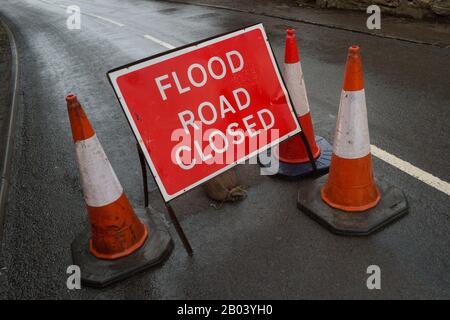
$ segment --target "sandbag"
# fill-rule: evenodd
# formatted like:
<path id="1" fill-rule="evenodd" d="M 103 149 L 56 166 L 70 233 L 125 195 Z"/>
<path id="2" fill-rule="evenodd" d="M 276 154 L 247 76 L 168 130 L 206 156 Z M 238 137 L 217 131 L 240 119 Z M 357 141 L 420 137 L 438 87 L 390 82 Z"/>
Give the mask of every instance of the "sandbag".
<path id="1" fill-rule="evenodd" d="M 226 202 L 228 201 L 233 202 L 238 201 L 243 199 L 247 197 L 247 192 L 239 183 L 234 169 L 231 169 L 212 179 L 203 185 L 203 187 L 206 193 L 211 199 L 222 202 Z"/>

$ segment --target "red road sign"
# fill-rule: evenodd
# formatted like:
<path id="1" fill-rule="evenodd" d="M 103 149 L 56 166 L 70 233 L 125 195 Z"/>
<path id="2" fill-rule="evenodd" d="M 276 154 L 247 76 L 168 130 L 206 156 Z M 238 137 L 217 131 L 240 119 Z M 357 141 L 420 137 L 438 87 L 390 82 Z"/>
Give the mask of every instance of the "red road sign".
<path id="1" fill-rule="evenodd" d="M 299 132 L 300 128 L 263 27 L 259 24 L 158 55 L 109 71 L 108 76 L 164 198 L 168 201 L 272 146 Z"/>

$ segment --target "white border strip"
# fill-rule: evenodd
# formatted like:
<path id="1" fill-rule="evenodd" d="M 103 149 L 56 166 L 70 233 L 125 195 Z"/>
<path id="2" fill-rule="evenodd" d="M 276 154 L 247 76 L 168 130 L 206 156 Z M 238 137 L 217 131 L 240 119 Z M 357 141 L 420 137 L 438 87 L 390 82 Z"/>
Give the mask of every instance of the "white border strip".
<path id="1" fill-rule="evenodd" d="M 371 145 L 371 153 L 378 158 L 388 163 L 402 171 L 419 180 L 446 194 L 450 196 L 450 184 L 427 172 L 415 166 L 410 163 L 399 158 L 379 148 L 374 145 Z"/>
<path id="2" fill-rule="evenodd" d="M 108 76 L 119 99 L 119 101 L 128 119 L 133 131 L 136 136 L 157 184 L 165 201 L 167 202 L 224 172 L 258 154 L 276 145 L 301 131 L 300 127 L 286 88 L 277 66 L 272 50 L 268 41 L 266 33 L 262 24 L 258 24 L 253 26 L 240 30 L 191 46 L 149 60 L 109 73 Z M 297 126 L 295 130 L 242 158 L 235 162 L 230 164 L 182 190 L 172 194 L 168 194 L 146 148 L 142 138 L 139 132 L 123 96 L 117 84 L 117 78 L 123 75 L 155 64 L 213 44 L 257 29 L 261 30 L 267 47 L 268 52 L 283 92 L 287 98 L 288 107 L 290 108 L 292 117 Z"/>

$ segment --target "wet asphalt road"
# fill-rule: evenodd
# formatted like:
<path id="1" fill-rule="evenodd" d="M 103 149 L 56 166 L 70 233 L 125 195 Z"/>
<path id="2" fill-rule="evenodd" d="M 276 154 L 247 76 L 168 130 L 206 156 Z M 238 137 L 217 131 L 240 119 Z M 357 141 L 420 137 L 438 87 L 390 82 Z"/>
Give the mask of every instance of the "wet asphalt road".
<path id="1" fill-rule="evenodd" d="M 441 298 L 450 298 L 450 202 L 449 197 L 378 159 L 374 159 L 375 175 L 402 189 L 407 194 L 411 209 L 408 216 L 376 234 L 365 238 L 348 238 L 332 235 L 296 209 L 297 182 L 287 182 L 259 176 L 257 166 L 245 165 L 238 168 L 243 183 L 250 187 L 246 201 L 214 209 L 199 188 L 174 201 L 175 208 L 196 252 L 194 258 L 188 258 L 171 227 L 176 246 L 171 256 L 163 266 L 103 290 L 86 289 L 71 291 L 66 288 L 66 267 L 71 264 L 70 242 L 87 224 L 64 97 L 70 90 L 77 93 L 130 200 L 137 206 L 143 206 L 139 164 L 133 136 L 105 75 L 111 68 L 166 50 L 142 35 L 149 34 L 177 46 L 260 22 L 264 23 L 278 60 L 282 61 L 285 28 L 289 25 L 297 28 L 305 78 L 317 133 L 332 141 L 347 47 L 355 42 L 362 47 L 371 140 L 377 146 L 446 181 L 450 181 L 450 127 L 449 88 L 450 50 L 426 45 L 420 45 L 254 15 L 196 6 L 152 1 L 84 0 L 13 1 L 1 0 L 0 15 L 15 33 L 21 64 L 21 92 L 11 188 L 0 261 L 0 298 L 81 298 L 98 299 L 121 298 L 151 299 L 182 298 Z M 84 12 L 103 16 L 123 24 L 123 27 L 91 16 L 82 15 L 82 30 L 69 30 L 65 27 L 67 15 L 61 5 L 78 4 Z M 374 263 L 382 269 L 382 290 L 372 292 L 366 288 L 366 268 Z M 163 204 L 153 182 L 151 198 L 152 205 L 162 210 Z"/>

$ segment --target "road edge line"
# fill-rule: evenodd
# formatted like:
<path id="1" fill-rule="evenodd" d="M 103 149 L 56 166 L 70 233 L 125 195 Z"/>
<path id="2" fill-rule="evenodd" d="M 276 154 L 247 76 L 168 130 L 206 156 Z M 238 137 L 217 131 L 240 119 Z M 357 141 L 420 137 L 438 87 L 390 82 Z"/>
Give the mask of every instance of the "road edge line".
<path id="1" fill-rule="evenodd" d="M 17 103 L 17 98 L 19 87 L 19 57 L 16 42 L 13 34 L 11 30 L 4 20 L 0 18 L 0 23 L 6 31 L 8 35 L 12 61 L 11 60 L 12 94 L 10 108 L 9 120 L 7 126 L 5 153 L 3 157 L 3 168 L 1 168 L 0 185 L 0 244 L 2 243 L 5 211 L 7 200 L 10 181 L 9 182 L 9 177 L 11 169 L 11 163 L 13 151 L 14 139 L 14 133 L 16 121 Z"/>

